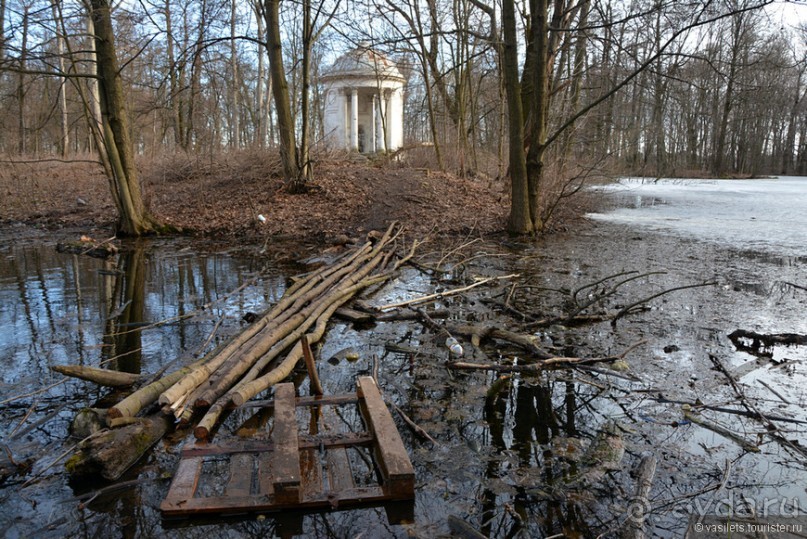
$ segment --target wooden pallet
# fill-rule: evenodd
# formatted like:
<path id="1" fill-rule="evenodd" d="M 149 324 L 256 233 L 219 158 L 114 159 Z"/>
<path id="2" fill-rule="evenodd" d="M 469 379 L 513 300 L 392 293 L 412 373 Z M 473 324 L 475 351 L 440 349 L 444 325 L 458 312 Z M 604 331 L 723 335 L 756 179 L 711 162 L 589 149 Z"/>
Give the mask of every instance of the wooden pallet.
<path id="1" fill-rule="evenodd" d="M 414 470 L 403 443 L 375 382 L 372 377 L 360 377 L 356 394 L 318 398 L 312 397 L 296 398 L 293 384 L 287 383 L 276 386 L 274 398 L 274 426 L 269 440 L 237 440 L 228 444 L 216 445 L 198 444 L 184 450 L 167 495 L 160 507 L 163 517 L 170 518 L 217 514 L 222 515 L 261 512 L 275 512 L 287 509 L 317 510 L 353 507 L 414 498 Z M 297 408 L 303 406 L 344 405 L 355 402 L 360 409 L 367 431 L 334 435 L 301 435 L 298 431 Z M 198 486 L 205 481 L 203 465 L 208 459 L 228 463 L 227 479 L 222 492 L 205 493 Z M 348 451 L 364 448 L 377 472 L 373 484 L 358 484 L 352 471 Z"/>

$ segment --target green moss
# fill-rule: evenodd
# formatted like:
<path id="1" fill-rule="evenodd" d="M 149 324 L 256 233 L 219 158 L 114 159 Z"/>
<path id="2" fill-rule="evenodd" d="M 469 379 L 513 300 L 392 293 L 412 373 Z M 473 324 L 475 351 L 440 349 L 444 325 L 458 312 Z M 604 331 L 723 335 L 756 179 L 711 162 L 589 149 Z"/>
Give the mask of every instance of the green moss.
<path id="1" fill-rule="evenodd" d="M 78 472 L 82 469 L 84 463 L 84 459 L 82 453 L 78 452 L 69 458 L 65 463 L 65 470 L 70 474 L 74 474 Z"/>

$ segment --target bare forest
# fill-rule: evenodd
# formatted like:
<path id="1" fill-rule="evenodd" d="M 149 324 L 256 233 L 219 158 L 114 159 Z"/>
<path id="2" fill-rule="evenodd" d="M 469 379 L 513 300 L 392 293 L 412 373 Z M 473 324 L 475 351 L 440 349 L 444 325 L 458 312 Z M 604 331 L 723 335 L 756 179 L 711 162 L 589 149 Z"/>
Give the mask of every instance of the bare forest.
<path id="1" fill-rule="evenodd" d="M 544 230 L 559 202 L 579 189 L 585 179 L 604 174 L 701 177 L 807 173 L 807 114 L 805 110 L 805 30 L 794 17 L 782 19 L 780 4 L 762 0 L 727 0 L 699 2 L 535 0 L 529 2 L 473 0 L 248 1 L 200 0 L 119 2 L 92 0 L 81 2 L 2 0 L 0 46 L 0 89 L 2 93 L 0 151 L 6 164 L 59 160 L 96 162 L 108 179 L 119 216 L 119 231 L 134 235 L 162 230 L 164 224 L 151 217 L 141 194 L 139 168 L 167 155 L 187 155 L 212 160 L 254 151 L 282 157 L 281 174 L 290 191 L 303 191 L 317 183 L 314 165 L 326 155 L 320 78 L 339 53 L 363 43 L 392 59 L 406 77 L 404 111 L 405 149 L 399 157 L 417 166 L 505 185 L 510 232 L 529 233 Z"/>
<path id="2" fill-rule="evenodd" d="M 807 281 L 807 0 L 0 0 L 0 472 L 0 529 L 5 537 L 356 537 L 575 538 L 714 537 L 739 522 L 754 526 L 806 523 L 807 403 Z"/>

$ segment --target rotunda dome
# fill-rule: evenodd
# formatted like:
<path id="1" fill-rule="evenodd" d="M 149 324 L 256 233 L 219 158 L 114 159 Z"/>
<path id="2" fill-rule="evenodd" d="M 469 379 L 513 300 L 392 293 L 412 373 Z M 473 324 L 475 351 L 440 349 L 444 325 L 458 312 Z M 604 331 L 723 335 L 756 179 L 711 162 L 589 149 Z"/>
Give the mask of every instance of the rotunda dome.
<path id="1" fill-rule="evenodd" d="M 367 78 L 405 81 L 405 79 L 394 63 L 385 56 L 372 50 L 366 43 L 360 43 L 358 47 L 340 56 L 324 73 L 321 78 L 325 81 L 343 78 Z"/>

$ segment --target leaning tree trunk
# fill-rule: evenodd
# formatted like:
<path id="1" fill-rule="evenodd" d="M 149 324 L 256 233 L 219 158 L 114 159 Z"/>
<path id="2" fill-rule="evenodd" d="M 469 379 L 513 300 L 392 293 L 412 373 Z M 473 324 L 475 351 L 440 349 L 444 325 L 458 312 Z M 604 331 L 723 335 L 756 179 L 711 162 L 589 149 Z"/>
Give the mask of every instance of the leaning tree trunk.
<path id="1" fill-rule="evenodd" d="M 297 160 L 297 152 L 293 118 L 291 112 L 288 85 L 286 78 L 282 55 L 279 14 L 279 0 L 265 0 L 265 14 L 267 30 L 267 43 L 273 96 L 277 115 L 281 158 L 285 183 L 290 192 L 298 192 L 305 189 L 305 177 L 300 174 L 300 170 Z"/>
<path id="2" fill-rule="evenodd" d="M 110 182 L 112 192 L 119 214 L 117 228 L 121 234 L 136 236 L 156 232 L 156 223 L 148 213 L 142 199 L 131 139 L 122 83 L 116 52 L 111 16 L 111 8 L 109 0 L 91 0 L 91 14 L 95 29 L 96 57 L 96 67 L 99 85 L 106 155 L 111 166 L 112 175 Z"/>

